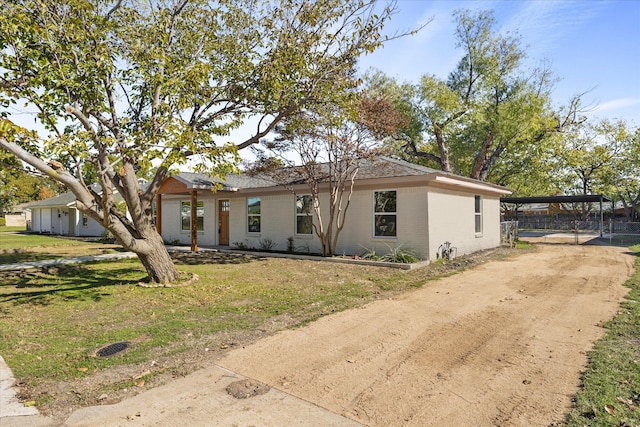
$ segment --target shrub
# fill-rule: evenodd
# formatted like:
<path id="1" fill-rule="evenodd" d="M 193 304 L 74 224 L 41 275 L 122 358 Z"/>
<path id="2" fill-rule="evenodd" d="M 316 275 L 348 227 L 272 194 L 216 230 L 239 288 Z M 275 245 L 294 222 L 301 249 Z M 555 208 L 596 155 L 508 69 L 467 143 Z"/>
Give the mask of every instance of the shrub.
<path id="1" fill-rule="evenodd" d="M 371 249 L 365 248 L 365 251 L 360 258 L 365 259 L 377 261 L 380 260 L 381 257 L 377 255 L 375 249 Z"/>
<path id="2" fill-rule="evenodd" d="M 0 226 L 6 226 L 6 218 L 2 217 L 0 217 Z"/>
<path id="3" fill-rule="evenodd" d="M 400 245 L 399 247 L 393 248 L 389 247 L 390 251 L 379 259 L 384 262 L 401 263 L 412 263 L 416 262 L 420 259 L 409 250 L 402 249 Z"/>
<path id="4" fill-rule="evenodd" d="M 248 241 L 246 238 L 244 242 L 233 242 L 232 245 L 236 247 L 235 248 L 242 250 L 246 250 L 251 251 L 255 250 L 255 247 L 251 246 Z"/>
<path id="5" fill-rule="evenodd" d="M 384 255 L 378 255 L 374 249 L 365 248 L 365 252 L 364 252 L 361 257 L 363 259 L 384 262 L 401 263 L 413 263 L 419 261 L 419 258 L 409 250 L 402 249 L 401 245 L 395 248 L 393 248 L 387 245 L 389 248 L 389 252 Z"/>
<path id="6" fill-rule="evenodd" d="M 276 245 L 274 241 L 272 239 L 268 238 L 264 238 L 259 241 L 259 246 L 261 250 L 268 251 L 275 249 Z"/>
<path id="7" fill-rule="evenodd" d="M 108 230 L 105 229 L 102 234 L 100 238 L 100 242 L 103 243 L 115 243 L 116 240 L 112 233 Z"/>

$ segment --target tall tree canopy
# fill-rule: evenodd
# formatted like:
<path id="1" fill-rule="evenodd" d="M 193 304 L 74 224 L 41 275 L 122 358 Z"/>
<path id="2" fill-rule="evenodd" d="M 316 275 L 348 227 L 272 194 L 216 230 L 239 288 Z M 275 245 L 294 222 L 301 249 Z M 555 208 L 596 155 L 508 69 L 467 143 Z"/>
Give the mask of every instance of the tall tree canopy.
<path id="1" fill-rule="evenodd" d="M 567 108 L 555 111 L 552 107 L 550 96 L 552 85 L 551 72 L 545 67 L 527 71 L 524 66 L 525 54 L 518 36 L 510 34 L 500 34 L 495 31 L 495 21 L 491 12 L 472 12 L 464 10 L 455 12 L 457 42 L 464 55 L 446 80 L 425 73 L 418 84 L 400 84 L 379 73 L 373 74 L 369 81 L 371 89 L 391 96 L 398 110 L 410 117 L 409 124 L 396 138 L 393 144 L 398 152 L 405 157 L 423 162 L 447 172 L 456 173 L 484 181 L 488 180 L 503 185 L 510 185 L 512 177 L 530 164 L 537 161 L 544 145 L 553 142 L 552 136 L 578 121 L 579 98 L 572 100 Z"/>
<path id="2" fill-rule="evenodd" d="M 179 275 L 152 223 L 151 204 L 160 186 L 172 169 L 195 157 L 210 168 L 206 171 L 222 175 L 234 169 L 238 150 L 253 145 L 283 120 L 304 107 L 341 102 L 346 88 L 353 87 L 357 57 L 375 49 L 382 41 L 380 31 L 394 9 L 393 2 L 381 8 L 369 0 L 280 0 L 276 1 L 244 0 L 62 0 L 54 2 L 0 0 L 0 103 L 1 109 L 0 147 L 67 186 L 76 195 L 79 209 L 105 226 L 124 247 L 137 253 L 153 282 L 172 281 Z M 46 136 L 15 122 L 9 113 L 25 103 L 36 110 L 35 121 L 48 132 Z M 253 132 L 243 141 L 229 141 L 229 132 L 247 123 L 254 123 Z M 87 163 L 103 189 L 100 193 L 92 192 L 85 177 Z M 131 220 L 115 207 L 114 191 L 119 192 L 126 202 Z M 142 187 L 137 179 L 141 174 L 150 177 L 150 185 Z"/>
<path id="3" fill-rule="evenodd" d="M 626 219 L 630 221 L 640 221 L 640 127 L 634 128 L 624 121 L 617 121 L 613 122 L 604 120 L 596 128 L 599 134 L 602 145 L 610 151 L 615 151 L 610 163 L 600 176 L 602 180 L 599 189 L 622 205 Z"/>

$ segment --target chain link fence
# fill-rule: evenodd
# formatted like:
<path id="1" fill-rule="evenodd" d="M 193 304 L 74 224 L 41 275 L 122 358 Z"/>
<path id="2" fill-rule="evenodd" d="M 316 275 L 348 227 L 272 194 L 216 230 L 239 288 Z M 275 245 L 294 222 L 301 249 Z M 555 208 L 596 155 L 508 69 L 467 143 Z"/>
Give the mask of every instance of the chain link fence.
<path id="1" fill-rule="evenodd" d="M 610 221 L 609 233 L 626 234 L 640 234 L 640 222 L 618 222 Z"/>
<path id="2" fill-rule="evenodd" d="M 543 215 L 537 215 L 533 216 L 519 217 L 517 221 L 504 221 L 500 224 L 505 224 L 515 222 L 520 230 L 555 231 L 566 232 L 585 231 L 601 232 L 601 223 L 599 219 L 593 219 L 581 221 L 567 218 Z M 605 220 L 602 229 L 603 233 L 622 234 L 640 234 L 640 222 L 629 222 Z"/>

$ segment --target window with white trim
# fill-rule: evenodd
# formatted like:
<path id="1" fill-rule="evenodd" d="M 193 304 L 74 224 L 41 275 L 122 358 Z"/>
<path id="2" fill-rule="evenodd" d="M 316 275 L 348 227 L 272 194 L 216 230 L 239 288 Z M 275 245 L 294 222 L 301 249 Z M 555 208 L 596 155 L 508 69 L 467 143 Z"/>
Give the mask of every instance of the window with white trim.
<path id="1" fill-rule="evenodd" d="M 390 191 L 374 191 L 374 237 L 395 237 L 397 232 L 397 216 L 396 212 L 397 204 L 397 192 L 392 190 Z"/>
<path id="2" fill-rule="evenodd" d="M 476 235 L 478 235 L 482 234 L 482 200 L 481 196 L 477 195 L 475 195 L 475 231 Z"/>
<path id="3" fill-rule="evenodd" d="M 296 234 L 309 235 L 313 233 L 313 218 L 312 213 L 313 203 L 313 199 L 311 195 L 298 195 L 296 198 Z"/>
<path id="4" fill-rule="evenodd" d="M 247 200 L 247 217 L 248 215 L 247 224 L 248 224 L 247 231 L 251 233 L 259 233 L 261 230 L 261 197 L 248 197 Z"/>
<path id="5" fill-rule="evenodd" d="M 191 231 L 191 201 L 181 201 L 181 231 Z M 196 207 L 196 211 L 197 231 L 204 231 L 204 201 L 197 201 Z"/>

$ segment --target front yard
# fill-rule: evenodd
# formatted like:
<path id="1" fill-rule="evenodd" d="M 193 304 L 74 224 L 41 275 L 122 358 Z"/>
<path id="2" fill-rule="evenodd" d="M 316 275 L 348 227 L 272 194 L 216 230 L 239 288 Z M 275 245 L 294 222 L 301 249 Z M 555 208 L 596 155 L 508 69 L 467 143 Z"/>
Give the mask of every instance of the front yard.
<path id="1" fill-rule="evenodd" d="M 526 247 L 517 249 L 502 248 L 407 272 L 388 268 L 257 257 L 247 254 L 222 254 L 217 252 L 177 253 L 172 255 L 179 270 L 199 275 L 200 279 L 192 285 L 172 288 L 145 288 L 137 285 L 147 275 L 138 260 L 96 263 L 5 273 L 0 282 L 0 352 L 19 380 L 20 398 L 29 405 L 36 405 L 45 414 L 67 414 L 74 407 L 116 402 L 212 363 L 228 350 L 246 345 L 279 330 L 300 326 L 328 314 L 360 306 L 377 299 L 385 299 L 424 285 L 428 280 L 451 274 L 479 263 L 532 249 Z M 583 377 L 584 388 L 576 398 L 576 405 L 567 420 L 571 426 L 637 425 L 640 402 L 640 346 L 640 309 L 637 304 L 640 285 L 639 257 L 635 274 L 627 284 L 632 290 L 616 318 L 607 324 L 608 334 L 589 355 L 592 364 Z M 35 235 L 17 235 L 2 233 L 0 237 L 0 263 L 102 253 L 118 250 L 116 246 Z M 96 350 L 108 344 L 125 340 L 130 346 L 125 352 L 108 358 L 97 357 Z M 632 251 L 640 253 L 640 246 L 633 246 Z"/>
<path id="2" fill-rule="evenodd" d="M 0 352 L 19 379 L 22 399 L 39 407 L 43 413 L 65 411 L 74 406 L 113 402 L 144 389 L 198 369 L 228 350 L 279 330 L 304 324 L 324 315 L 362 305 L 378 298 L 387 298 L 411 288 L 421 286 L 428 280 L 495 257 L 504 256 L 512 250 L 503 249 L 447 263 L 435 263 L 428 268 L 407 272 L 394 269 L 285 259 L 259 258 L 246 254 L 221 254 L 216 252 L 178 253 L 173 255 L 179 270 L 197 274 L 200 279 L 190 286 L 171 288 L 143 288 L 137 284 L 147 276 L 138 260 L 51 267 L 36 271 L 5 272 L 0 287 Z M 1 234 L 0 239 L 0 263 L 115 251 L 114 246 L 44 236 Z M 109 358 L 96 357 L 94 352 L 102 346 L 125 340 L 131 345 L 126 352 Z"/>

